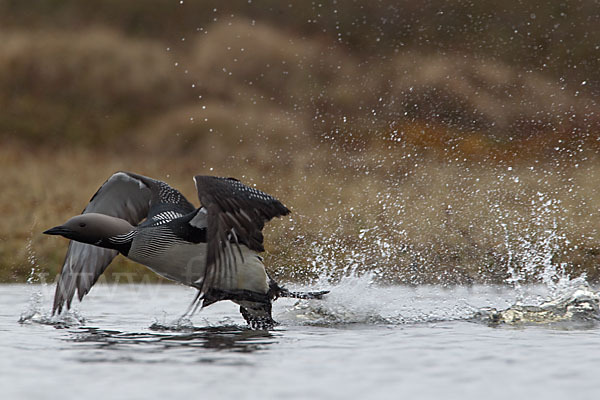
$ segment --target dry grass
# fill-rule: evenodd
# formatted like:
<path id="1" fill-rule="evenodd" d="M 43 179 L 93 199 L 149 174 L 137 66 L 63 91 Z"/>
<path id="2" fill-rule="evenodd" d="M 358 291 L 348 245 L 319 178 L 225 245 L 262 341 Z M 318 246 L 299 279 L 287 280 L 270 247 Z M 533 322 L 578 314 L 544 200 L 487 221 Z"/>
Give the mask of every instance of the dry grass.
<path id="1" fill-rule="evenodd" d="M 378 136 L 387 137 L 392 131 L 419 146 L 464 154 L 468 158 L 479 158 L 482 153 L 510 159 L 521 154 L 544 156 L 561 142 L 598 149 L 600 145 L 596 138 L 600 120 L 596 117 L 594 100 L 559 84 L 543 74 L 523 71 L 498 61 L 463 54 L 444 56 L 408 51 L 370 63 L 318 39 L 310 39 L 270 26 L 238 18 L 213 24 L 207 33 L 194 40 L 186 52 L 167 52 L 166 45 L 156 40 L 133 39 L 115 31 L 95 28 L 75 33 L 64 31 L 4 31 L 0 51 L 0 105 L 5 111 L 0 116 L 0 136 L 16 137 L 38 143 L 77 143 L 109 144 L 120 134 L 143 130 L 153 137 L 153 124 L 168 127 L 175 118 L 193 119 L 202 128 L 193 129 L 209 131 L 216 112 L 218 128 L 234 134 L 263 134 L 273 137 L 269 130 L 283 128 L 292 136 L 336 137 L 339 142 L 356 149 Z M 260 127 L 266 114 L 266 127 Z"/>
<path id="2" fill-rule="evenodd" d="M 7 28 L 50 29 L 67 29 L 78 33 L 92 26 L 105 26 L 132 36 L 158 39 L 179 46 L 185 46 L 193 36 L 203 34 L 198 28 L 211 30 L 213 19 L 220 22 L 238 18 L 255 20 L 257 25 L 267 24 L 312 40 L 316 39 L 331 44 L 336 43 L 363 59 L 388 57 L 398 51 L 419 49 L 428 53 L 451 54 L 455 52 L 466 52 L 497 60 L 525 70 L 545 71 L 555 79 L 562 77 L 569 86 L 578 86 L 585 79 L 592 92 L 597 88 L 600 71 L 596 45 L 600 40 L 600 32 L 596 28 L 597 3 L 593 0 L 585 0 L 558 2 L 537 2 L 517 0 L 507 0 L 503 2 L 450 2 L 446 0 L 434 0 L 423 2 L 388 0 L 373 1 L 361 0 L 346 2 L 341 6 L 340 2 L 302 2 L 295 4 L 271 0 L 241 0 L 224 2 L 217 0 L 187 1 L 182 4 L 168 0 L 97 0 L 92 3 L 75 0 L 36 0 L 32 2 L 6 1 L 0 2 L 0 25 Z"/>
<path id="3" fill-rule="evenodd" d="M 507 135 L 526 137 L 540 133 L 547 134 L 554 131 L 573 132 L 573 128 L 579 124 L 586 129 L 598 127 L 597 117 L 586 121 L 580 120 L 578 116 L 590 115 L 595 107 L 593 99 L 575 96 L 558 84 L 547 79 L 543 74 L 524 71 L 500 62 L 482 59 L 467 54 L 447 55 L 418 54 L 412 53 L 408 58 L 406 54 L 396 57 L 386 68 L 390 72 L 381 75 L 394 77 L 389 91 L 390 98 L 399 103 L 397 113 L 402 113 L 416 119 L 432 119 L 439 123 L 477 132 L 487 132 L 504 139 Z"/>
<path id="4" fill-rule="evenodd" d="M 4 135 L 15 135 L 22 139 L 52 143 L 63 141 L 93 143 L 106 143 L 122 132 L 130 128 L 146 115 L 158 112 L 181 101 L 191 99 L 191 94 L 185 94 L 186 78 L 178 75 L 163 45 L 159 42 L 129 39 L 112 31 L 96 29 L 76 33 L 59 31 L 44 32 L 2 31 L 3 40 L 0 47 L 0 105 L 4 111 L 0 117 L 0 132 Z"/>
<path id="5" fill-rule="evenodd" d="M 85 29 L 75 35 L 68 31 L 4 31 L 0 49 L 0 159 L 3 187 L 0 199 L 0 278 L 4 281 L 23 281 L 28 274 L 34 257 L 41 270 L 55 274 L 60 266 L 67 242 L 38 233 L 80 211 L 101 183 L 116 170 L 130 170 L 165 180 L 195 200 L 191 176 L 198 173 L 234 176 L 278 196 L 294 211 L 292 219 L 270 223 L 267 236 L 268 262 L 277 275 L 287 279 L 307 279 L 319 272 L 335 275 L 349 269 L 375 271 L 382 280 L 406 282 L 443 282 L 504 281 L 509 267 L 539 269 L 546 263 L 599 279 L 600 236 L 596 228 L 600 206 L 595 183 L 600 172 L 598 121 L 593 111 L 594 99 L 558 85 L 548 76 L 473 55 L 442 56 L 408 50 L 369 61 L 316 35 L 308 36 L 263 23 L 238 18 L 213 23 L 207 33 L 189 40 L 188 52 L 169 52 L 160 40 L 133 38 L 115 30 Z M 133 270 L 146 273 L 123 260 L 112 271 Z M 533 254 L 547 255 L 550 261 L 537 260 Z"/>

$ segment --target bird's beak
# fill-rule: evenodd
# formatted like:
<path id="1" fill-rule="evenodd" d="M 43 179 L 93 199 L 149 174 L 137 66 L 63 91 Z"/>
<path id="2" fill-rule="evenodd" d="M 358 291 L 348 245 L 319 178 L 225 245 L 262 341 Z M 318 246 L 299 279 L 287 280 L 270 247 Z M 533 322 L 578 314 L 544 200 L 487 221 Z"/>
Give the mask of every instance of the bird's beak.
<path id="1" fill-rule="evenodd" d="M 72 230 L 66 227 L 62 226 L 58 226 L 47 230 L 43 232 L 43 234 L 52 235 L 57 235 L 66 236 L 73 233 Z"/>

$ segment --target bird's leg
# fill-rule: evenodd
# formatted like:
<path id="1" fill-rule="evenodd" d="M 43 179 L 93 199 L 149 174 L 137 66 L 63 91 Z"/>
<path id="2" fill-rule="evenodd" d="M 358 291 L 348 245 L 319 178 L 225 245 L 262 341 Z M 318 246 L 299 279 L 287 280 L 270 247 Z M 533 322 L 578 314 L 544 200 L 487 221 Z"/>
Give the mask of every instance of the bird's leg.
<path id="1" fill-rule="evenodd" d="M 273 320 L 271 310 L 272 312 L 272 307 L 271 303 L 244 302 L 244 305 L 240 305 L 240 312 L 250 328 L 256 330 L 266 330 L 274 328 L 277 322 Z"/>

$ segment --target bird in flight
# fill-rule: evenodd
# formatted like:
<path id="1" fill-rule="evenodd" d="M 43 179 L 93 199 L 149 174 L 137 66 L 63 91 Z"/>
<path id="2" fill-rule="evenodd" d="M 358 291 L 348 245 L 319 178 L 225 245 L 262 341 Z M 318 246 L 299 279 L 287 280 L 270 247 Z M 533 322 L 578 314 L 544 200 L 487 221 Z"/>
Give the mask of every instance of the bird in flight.
<path id="1" fill-rule="evenodd" d="M 181 193 L 164 182 L 130 172 L 116 172 L 98 190 L 80 215 L 72 217 L 62 225 L 46 230 L 45 234 L 62 236 L 70 240 L 65 260 L 57 284 L 53 306 L 53 314 L 69 309 L 76 290 L 80 302 L 111 262 L 119 253 L 132 260 L 144 265 L 162 277 L 196 288 L 198 292 L 186 315 L 221 300 L 229 300 L 238 304 L 243 317 L 252 329 L 270 329 L 276 324 L 272 317 L 272 301 L 279 297 L 311 298 L 319 299 L 329 292 L 292 292 L 278 285 L 268 274 L 259 253 L 264 251 L 262 230 L 265 223 L 273 218 L 287 215 L 291 212 L 277 199 L 261 191 L 243 184 L 236 179 L 197 175 L 194 180 L 202 207 L 195 208 Z"/>

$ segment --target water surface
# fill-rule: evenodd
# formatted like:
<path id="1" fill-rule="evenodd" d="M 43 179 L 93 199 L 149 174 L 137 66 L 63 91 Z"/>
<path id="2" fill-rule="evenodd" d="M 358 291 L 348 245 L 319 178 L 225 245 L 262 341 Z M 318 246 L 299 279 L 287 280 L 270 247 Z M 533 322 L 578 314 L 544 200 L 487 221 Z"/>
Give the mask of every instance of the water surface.
<path id="1" fill-rule="evenodd" d="M 234 304 L 223 302 L 209 307 L 193 317 L 192 321 L 177 321 L 195 294 L 191 289 L 173 285 L 99 285 L 67 317 L 51 319 L 49 315 L 53 287 L 37 285 L 3 285 L 0 294 L 0 347 L 0 385 L 3 399 L 37 398 L 120 399 L 145 398 L 247 398 L 326 399 L 471 398 L 502 399 L 510 398 L 593 399 L 600 393 L 600 329 L 596 320 L 541 324 L 491 324 L 471 317 L 481 307 L 507 308 L 514 304 L 519 295 L 525 303 L 538 304 L 549 294 L 541 287 L 527 287 L 525 293 L 509 288 L 484 286 L 444 288 L 433 286 L 407 287 L 376 287 L 363 277 L 343 280 L 325 301 L 296 301 L 282 298 L 275 303 L 274 316 L 281 324 L 271 332 L 247 330 Z"/>

